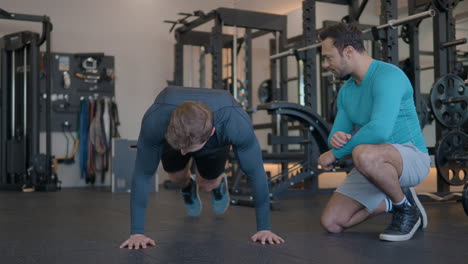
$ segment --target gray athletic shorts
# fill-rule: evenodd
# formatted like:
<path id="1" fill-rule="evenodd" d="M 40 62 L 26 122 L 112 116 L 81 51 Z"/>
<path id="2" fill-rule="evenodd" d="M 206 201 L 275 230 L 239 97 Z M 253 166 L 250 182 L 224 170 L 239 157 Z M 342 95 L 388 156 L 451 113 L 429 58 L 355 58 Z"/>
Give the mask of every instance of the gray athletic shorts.
<path id="1" fill-rule="evenodd" d="M 425 179 L 429 172 L 431 159 L 428 154 L 422 152 L 411 143 L 406 143 L 404 144 L 392 144 L 401 154 L 403 162 L 403 170 L 399 180 L 401 187 L 412 187 L 418 185 Z M 349 173 L 343 182 L 336 190 L 336 191 L 357 201 L 366 207 L 369 212 L 373 212 L 384 199 L 386 196 L 383 192 L 365 178 L 357 169 L 353 168 Z"/>

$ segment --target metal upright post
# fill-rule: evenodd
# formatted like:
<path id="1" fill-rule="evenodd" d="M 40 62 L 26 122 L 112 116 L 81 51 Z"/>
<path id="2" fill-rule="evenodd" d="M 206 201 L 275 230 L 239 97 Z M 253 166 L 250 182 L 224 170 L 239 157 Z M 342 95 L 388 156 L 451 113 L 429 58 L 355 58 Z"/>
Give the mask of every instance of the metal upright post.
<path id="1" fill-rule="evenodd" d="M 238 26 L 234 25 L 233 30 L 232 52 L 232 62 L 231 60 L 232 71 L 231 75 L 232 77 L 231 84 L 233 88 L 232 87 L 232 92 L 235 99 L 238 100 L 238 89 L 237 85 L 238 73 L 238 63 L 237 65 L 238 60 L 237 33 L 237 27 Z"/>
<path id="2" fill-rule="evenodd" d="M 211 43 L 212 65 L 212 87 L 216 89 L 223 89 L 222 80 L 222 71 L 223 67 L 222 60 L 222 50 L 223 46 L 222 31 L 222 22 L 220 17 L 216 16 L 214 20 L 215 20 L 215 24 L 212 30 Z M 228 87 L 225 88 L 228 89 Z"/>
<path id="3" fill-rule="evenodd" d="M 206 58 L 205 47 L 203 46 L 201 46 L 199 52 L 200 52 L 199 59 L 199 87 L 202 88 L 206 88 L 206 73 L 205 56 Z"/>
<path id="4" fill-rule="evenodd" d="M 305 94 L 304 75 L 304 61 L 301 57 L 300 59 L 297 59 L 297 70 L 298 94 L 298 103 L 303 106 L 305 106 Z"/>
<path id="5" fill-rule="evenodd" d="M 437 13 L 433 20 L 434 44 L 434 81 L 437 81 L 439 78 L 448 74 L 453 73 L 455 66 L 455 62 L 456 56 L 455 47 L 444 48 L 441 44 L 455 39 L 455 22 L 452 15 L 452 9 L 441 9 L 438 5 L 434 5 Z M 437 192 L 450 192 L 450 187 L 443 179 L 438 171 L 437 184 Z M 437 121 L 436 126 L 436 139 L 441 139 L 443 128 Z"/>
<path id="6" fill-rule="evenodd" d="M 279 60 L 270 60 L 270 73 L 272 88 L 272 99 L 273 101 L 280 100 L 280 93 L 278 92 L 280 88 L 279 73 Z M 270 42 L 270 55 L 276 54 L 279 53 L 279 36 L 280 32 L 276 31 L 278 32 L 273 32 L 275 37 L 273 41 L 274 42 Z"/>
<path id="7" fill-rule="evenodd" d="M 270 60 L 270 71 L 272 90 L 272 100 L 275 101 L 280 100 L 280 84 L 279 75 L 280 77 L 279 70 L 279 60 Z M 280 135 L 280 116 L 276 114 L 271 116 L 272 130 L 272 134 L 276 135 Z M 275 37 L 273 41 L 274 42 L 270 42 L 270 55 L 279 53 L 279 38 L 280 32 L 276 31 L 274 34 Z M 280 148 L 276 143 L 272 147 L 272 153 L 276 153 L 280 152 Z"/>
<path id="8" fill-rule="evenodd" d="M 45 22 L 46 32 L 46 64 L 48 68 L 48 71 L 46 75 L 46 108 L 46 148 L 47 164 L 45 170 L 46 178 L 47 176 L 46 184 L 48 184 L 51 177 L 51 162 L 49 165 L 49 161 L 52 156 L 52 148 L 51 143 L 52 145 L 51 132 L 51 93 L 53 84 L 53 80 L 51 75 L 52 73 L 51 64 L 52 66 L 51 49 L 51 36 L 52 24 L 48 21 Z"/>
<path id="9" fill-rule="evenodd" d="M 279 100 L 288 101 L 287 79 L 287 58 L 285 57 L 280 59 L 279 72 L 280 90 L 280 95 L 281 99 Z M 287 31 L 286 26 L 280 31 L 279 36 L 279 50 L 281 51 L 285 50 L 285 48 L 287 44 Z"/>
<path id="10" fill-rule="evenodd" d="M 30 54 L 29 58 L 30 70 L 30 74 L 29 78 L 30 82 L 30 107 L 29 115 L 31 127 L 28 133 L 29 135 L 29 163 L 31 163 L 27 166 L 33 166 L 32 161 L 34 157 L 40 153 L 39 123 L 40 113 L 34 109 L 39 109 L 39 101 L 40 97 L 39 88 L 39 46 L 37 38 L 33 37 L 30 46 Z M 32 175 L 31 182 L 34 186 L 38 183 L 34 173 Z"/>
<path id="11" fill-rule="evenodd" d="M 318 112 L 317 101 L 318 92 L 317 85 L 317 49 L 304 50 L 303 59 L 304 57 L 303 69 L 304 93 L 304 105 L 311 108 L 313 112 Z M 316 32 L 316 0 L 304 0 L 302 4 L 303 14 L 303 45 L 308 46 L 317 43 Z M 311 179 L 309 188 L 313 191 L 318 191 L 318 179 L 316 178 Z M 303 133 L 309 134 L 308 128 L 305 128 Z M 306 153 L 309 160 L 311 153 Z M 304 150 L 308 151 L 310 150 L 307 146 Z"/>
<path id="12" fill-rule="evenodd" d="M 0 142 L 0 183 L 3 185 L 7 184 L 7 177 L 6 154 L 7 137 L 8 117 L 8 112 L 6 108 L 7 107 L 8 97 L 7 99 L 8 94 L 7 90 L 8 82 L 8 58 L 7 60 L 8 55 L 7 51 L 3 45 L 5 40 L 2 38 L 0 44 L 2 44 L 1 49 L 1 62 L 0 67 L 1 73 L 0 78 L 1 84 L 0 88 L 2 108 L 1 109 L 1 115 Z"/>
<path id="13" fill-rule="evenodd" d="M 416 107 L 416 109 L 420 109 L 421 94 L 420 87 L 420 75 L 419 42 L 419 21 L 417 22 L 413 22 L 408 24 L 409 42 L 411 69 L 409 73 L 409 78 L 413 86 L 414 95 L 414 99 Z M 412 15 L 417 13 L 416 4 L 415 0 L 410 0 L 408 3 L 408 15 Z"/>
<path id="14" fill-rule="evenodd" d="M 184 34 L 177 31 L 175 33 L 176 43 L 174 46 L 174 64 L 175 62 L 174 69 L 174 85 L 181 86 L 183 86 L 183 64 L 184 50 L 183 48 L 184 46 L 180 38 L 181 38 L 180 34 Z"/>
<path id="15" fill-rule="evenodd" d="M 317 61 L 316 57 L 317 53 L 317 49 L 305 50 L 304 77 L 305 102 L 305 106 L 310 107 L 313 111 L 317 111 L 317 75 L 316 77 L 317 69 Z M 305 0 L 302 5 L 303 11 L 303 31 L 304 45 L 306 46 L 314 44 L 317 42 L 316 35 L 316 24 L 315 20 L 316 16 L 316 9 L 315 0 Z"/>
<path id="16" fill-rule="evenodd" d="M 26 173 L 23 173 L 23 179 L 24 183 L 31 184 L 29 177 L 28 168 L 32 168 L 32 156 L 30 151 L 32 140 L 35 135 L 29 135 L 29 125 L 28 121 L 30 114 L 29 112 L 33 112 L 28 106 L 28 99 L 31 86 L 28 80 L 27 70 L 28 66 L 28 55 L 31 54 L 32 45 L 34 41 L 34 36 L 32 36 L 29 45 L 27 44 L 24 45 L 22 53 L 23 53 L 22 58 L 23 62 L 22 71 L 22 91 L 21 95 L 22 103 L 22 119 L 21 117 L 22 138 L 21 140 L 23 144 L 20 146 L 23 148 L 24 162 L 23 166 L 26 170 Z"/>
<path id="17" fill-rule="evenodd" d="M 395 65 L 399 65 L 398 50 L 398 31 L 388 27 L 386 30 L 385 37 L 382 41 L 382 57 L 386 62 L 391 63 Z M 398 18 L 398 11 L 397 0 L 381 0 L 381 7 L 380 24 L 386 24 L 389 20 L 393 20 Z"/>
<path id="18" fill-rule="evenodd" d="M 244 55 L 245 53 L 244 59 L 245 69 L 244 67 L 245 78 L 243 82 L 245 86 L 245 88 L 247 92 L 247 97 L 248 103 L 247 107 L 248 109 L 252 109 L 252 95 L 253 91 L 252 82 L 252 31 L 251 29 L 247 29 L 245 30 L 244 41 Z"/>
<path id="19" fill-rule="evenodd" d="M 11 54 L 11 69 L 12 67 L 10 78 L 11 82 L 10 80 L 11 85 L 10 88 L 10 97 L 9 97 L 11 101 L 10 110 L 10 127 L 10 135 L 12 141 L 16 138 L 16 113 L 17 115 L 16 108 L 16 95 L 17 97 L 16 90 L 16 66 L 17 68 L 16 61 L 16 51 L 12 49 Z"/>
<path id="20" fill-rule="evenodd" d="M 280 92 L 280 96 L 282 101 L 288 101 L 287 73 L 287 59 L 288 58 L 284 57 L 279 60 L 280 61 L 279 70 Z M 284 51 L 287 44 L 287 29 L 285 24 L 283 28 L 279 33 L 278 45 L 280 51 Z M 279 122 L 280 131 L 279 136 L 288 136 L 288 121 L 279 115 L 277 117 L 277 122 Z M 288 152 L 288 144 L 281 144 L 281 149 L 280 147 L 281 152 Z M 284 174 L 288 169 L 288 163 L 282 163 L 282 170 Z"/>

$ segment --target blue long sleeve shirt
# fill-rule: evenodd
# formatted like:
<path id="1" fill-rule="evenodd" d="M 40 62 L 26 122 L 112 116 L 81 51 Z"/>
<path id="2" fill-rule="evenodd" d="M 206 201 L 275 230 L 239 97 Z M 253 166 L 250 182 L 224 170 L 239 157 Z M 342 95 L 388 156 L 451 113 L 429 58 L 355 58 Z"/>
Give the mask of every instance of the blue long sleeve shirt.
<path id="1" fill-rule="evenodd" d="M 177 106 L 186 101 L 198 101 L 204 103 L 212 110 L 214 117 L 215 134 L 206 143 L 202 150 L 213 149 L 223 146 L 231 145 L 239 161 L 240 167 L 247 176 L 252 187 L 256 212 L 257 230 L 270 230 L 269 207 L 269 192 L 266 174 L 264 170 L 260 146 L 255 135 L 250 118 L 231 95 L 227 91 L 215 89 L 191 88 L 169 86 L 162 91 L 155 100 L 154 104 L 148 109 L 143 118 L 137 145 L 137 154 L 132 181 L 131 204 L 131 234 L 144 234 L 144 228 L 150 181 L 158 167 L 161 157 L 161 151 L 165 138 L 166 132 L 172 112 Z"/>
<path id="2" fill-rule="evenodd" d="M 328 139 L 328 144 L 334 133 L 340 131 L 351 134 L 357 125 L 358 130 L 344 146 L 338 149 L 331 150 L 338 159 L 351 153 L 355 146 L 362 144 L 376 144 L 385 143 L 396 144 L 411 143 L 424 153 L 428 153 L 419 123 L 414 102 L 412 85 L 406 75 L 397 67 L 391 64 L 376 60 L 373 60 L 362 82 L 358 85 L 353 78 L 348 79 L 339 91 L 337 102 L 338 112 L 331 132 Z"/>

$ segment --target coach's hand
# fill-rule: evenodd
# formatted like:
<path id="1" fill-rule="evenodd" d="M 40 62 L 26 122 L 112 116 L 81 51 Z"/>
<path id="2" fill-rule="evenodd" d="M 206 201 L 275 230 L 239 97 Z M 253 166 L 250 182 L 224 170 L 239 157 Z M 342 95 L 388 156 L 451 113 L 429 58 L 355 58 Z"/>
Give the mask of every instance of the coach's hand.
<path id="1" fill-rule="evenodd" d="M 345 145 L 349 140 L 352 137 L 351 134 L 344 133 L 344 132 L 339 131 L 334 134 L 333 135 L 330 140 L 330 144 L 333 148 L 338 149 Z"/>
<path id="2" fill-rule="evenodd" d="M 326 170 L 331 170 L 334 166 L 335 160 L 336 162 L 336 158 L 335 156 L 331 150 L 330 150 L 320 155 L 318 163 L 322 166 L 322 168 Z"/>

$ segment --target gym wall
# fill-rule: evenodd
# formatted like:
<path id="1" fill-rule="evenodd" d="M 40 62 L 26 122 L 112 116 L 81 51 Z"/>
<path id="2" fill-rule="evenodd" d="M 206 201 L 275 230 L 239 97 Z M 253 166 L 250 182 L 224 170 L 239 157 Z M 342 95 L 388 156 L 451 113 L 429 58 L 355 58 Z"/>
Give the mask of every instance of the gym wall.
<path id="1" fill-rule="evenodd" d="M 54 26 L 52 34 L 52 52 L 75 53 L 102 52 L 115 58 L 116 78 L 115 87 L 116 101 L 118 105 L 121 123 L 119 128 L 122 138 L 137 139 L 142 116 L 160 90 L 166 86 L 166 80 L 173 78 L 173 55 L 174 35 L 169 32 L 170 25 L 162 23 L 163 19 L 173 20 L 178 12 L 191 12 L 195 10 L 209 11 L 219 7 L 227 7 L 283 14 L 288 14 L 288 38 L 302 33 L 302 19 L 301 0 L 288 1 L 276 0 L 251 0 L 247 1 L 219 0 L 199 0 L 195 1 L 173 0 L 137 0 L 133 1 L 93 0 L 74 1 L 70 0 L 3 0 L 0 7 L 10 12 L 49 16 Z M 268 41 L 271 35 L 253 41 L 253 85 L 254 89 L 253 104 L 258 104 L 256 89 L 263 80 L 269 78 Z M 316 24 L 320 28 L 324 19 L 340 19 L 348 12 L 346 7 L 318 2 Z M 78 158 L 74 165 L 60 166 L 58 172 L 63 187 L 78 187 L 86 184 L 79 178 Z M 0 35 L 27 30 L 40 32 L 41 26 L 33 23 L 3 20 L 0 27 Z M 421 24 L 420 35 L 421 50 L 432 50 L 432 20 L 428 19 Z M 377 1 L 370 1 L 361 18 L 363 24 L 379 24 Z M 53 133 L 53 155 L 62 156 L 65 150 L 65 137 L 60 133 Z M 421 78 L 421 92 L 428 93 L 433 81 L 433 70 L 423 71 Z M 435 145 L 434 125 L 424 128 L 424 135 L 429 146 Z M 457 38 L 468 37 L 468 19 L 457 25 Z M 198 86 L 197 68 L 193 68 L 191 79 L 184 75 L 185 85 Z M 289 76 L 296 76 L 296 68 L 294 59 L 288 59 Z M 291 82 L 289 98 L 292 102 L 297 97 L 296 83 Z M 400 59 L 408 57 L 407 45 L 400 41 Z M 468 1 L 462 1 L 455 13 L 468 12 Z M 254 116 L 254 123 L 264 122 L 269 118 L 264 113 Z M 433 65 L 432 58 L 426 57 L 420 59 L 422 66 Z M 262 146 L 266 146 L 266 132 L 260 131 L 258 135 Z M 192 62 L 196 64 L 198 50 L 194 49 Z M 159 182 L 165 179 L 164 173 L 160 170 Z M 468 50 L 468 43 L 459 47 L 464 50 Z M 400 10 L 399 17 L 404 16 L 404 10 Z M 105 185 L 110 184 L 110 176 L 108 176 Z M 207 76 L 207 87 L 212 80 Z M 190 63 L 187 55 L 186 66 Z M 207 74 L 211 70 L 207 66 Z M 207 59 L 206 66 L 210 63 Z"/>
<path id="2" fill-rule="evenodd" d="M 119 128 L 122 138 L 137 139 L 140 127 L 141 118 L 156 96 L 166 85 L 166 80 L 172 79 L 173 71 L 173 46 L 175 42 L 173 34 L 169 33 L 170 25 L 162 22 L 166 19 L 172 20 L 178 12 L 191 12 L 195 10 L 209 11 L 222 6 L 227 7 L 270 12 L 285 12 L 300 7 L 302 1 L 262 0 L 239 1 L 225 0 L 199 0 L 195 1 L 175 0 L 137 0 L 131 1 L 95 0 L 83 0 L 79 1 L 69 0 L 2 0 L 0 8 L 13 13 L 44 15 L 49 16 L 54 27 L 52 34 L 52 51 L 64 53 L 81 53 L 102 52 L 107 55 L 115 57 L 116 78 L 115 87 L 116 101 L 118 105 L 121 123 Z M 76 187 L 85 186 L 84 180 L 79 177 L 78 157 L 76 157 L 76 163 L 72 165 L 65 165 L 59 166 L 58 174 L 63 187 Z M 0 27 L 0 36 L 15 32 L 28 30 L 41 33 L 41 26 L 37 23 L 3 20 Z M 52 133 L 52 153 L 57 156 L 62 156 L 65 152 L 65 144 L 66 140 L 62 133 Z M 264 54 L 268 54 L 268 45 L 264 44 Z M 109 174 L 104 185 L 110 185 Z M 45 136 L 41 135 L 41 142 L 45 142 Z M 159 180 L 164 180 L 164 175 L 160 175 Z M 262 75 L 261 80 L 267 77 Z"/>

